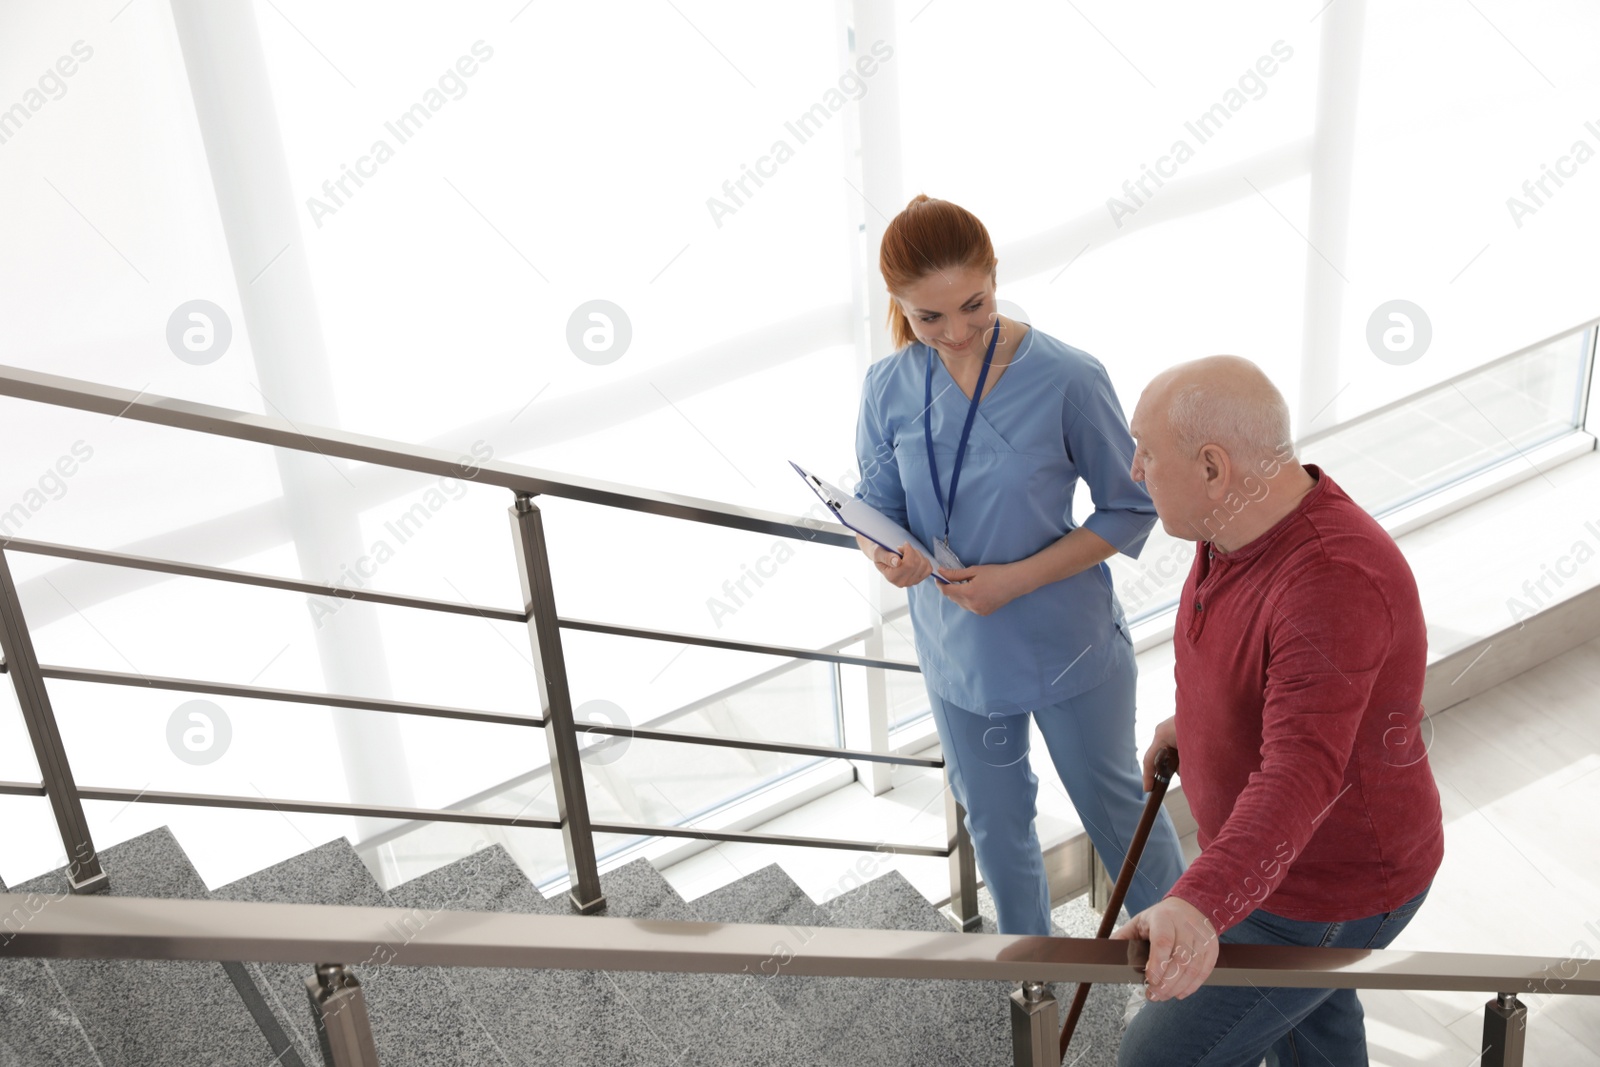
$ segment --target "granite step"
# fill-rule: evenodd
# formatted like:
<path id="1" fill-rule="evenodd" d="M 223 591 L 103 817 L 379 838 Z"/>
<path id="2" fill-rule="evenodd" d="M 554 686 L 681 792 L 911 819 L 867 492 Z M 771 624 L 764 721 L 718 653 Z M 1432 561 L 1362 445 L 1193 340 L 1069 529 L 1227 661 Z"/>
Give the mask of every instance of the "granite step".
<path id="1" fill-rule="evenodd" d="M 824 979 L 783 974 L 781 962 L 803 949 L 811 930 L 825 926 L 954 932 L 953 920 L 931 905 L 897 874 L 818 905 L 775 864 L 691 902 L 691 906 L 707 921 L 769 923 L 787 926 L 789 935 L 776 945 L 766 989 L 795 1018 L 825 1021 L 833 1041 L 847 1041 L 866 1064 L 910 1062 L 927 1053 L 926 1040 L 913 1031 L 924 1027 L 940 1038 L 941 1054 L 951 1062 L 1010 1063 L 1008 995 L 1014 986 L 1006 983 L 934 983 L 914 980 Z M 1130 985 L 1093 986 L 1067 1062 L 1083 1067 L 1114 1067 L 1121 1034 L 1121 1018 Z M 1092 938 L 1100 921 L 1082 895 L 1060 906 L 1053 914 L 1053 934 Z M 973 999 L 965 1005 L 967 1018 L 953 1017 L 941 988 Z M 1076 987 L 1066 983 L 1051 986 L 1064 1014 Z M 980 891 L 980 906 L 985 912 L 983 932 L 996 933 L 991 901 Z M 861 1004 L 883 1004 L 876 1020 L 858 1008 Z M 838 1018 L 841 1004 L 849 1004 L 855 1016 Z"/>
<path id="2" fill-rule="evenodd" d="M 458 968 L 441 975 L 455 995 L 480 1019 L 488 1020 L 505 1058 L 494 1063 L 589 1063 L 636 1067 L 666 1062 L 667 1058 L 647 1022 L 637 1013 L 608 974 L 595 971 Z M 388 891 L 390 902 L 409 911 L 413 922 L 423 923 L 438 909 L 565 915 L 573 913 L 565 898 L 546 900 L 501 845 L 493 845 Z"/>
<path id="3" fill-rule="evenodd" d="M 480 1016 L 454 989 L 450 978 L 439 968 L 388 966 L 393 952 L 411 936 L 407 929 L 419 916 L 397 911 L 393 942 L 375 946 L 372 955 L 362 960 L 306 961 L 302 964 L 245 964 L 288 1034 L 296 1052 L 308 1067 L 323 1063 L 304 983 L 318 962 L 341 962 L 350 966 L 363 986 L 379 1061 L 387 1067 L 472 1065 L 505 1062 L 491 1021 Z M 341 837 L 211 892 L 211 897 L 224 900 L 378 907 L 392 905 L 348 841 Z"/>
<path id="4" fill-rule="evenodd" d="M 785 927 L 767 960 L 740 975 L 389 967 L 389 956 L 441 909 L 570 915 L 565 898 L 546 900 L 501 846 L 489 847 L 384 893 L 348 841 L 340 838 L 210 893 L 165 827 L 101 853 L 114 895 L 394 907 L 393 942 L 350 964 L 364 985 L 380 1059 L 389 1067 L 427 1064 L 589 1062 L 644 1067 L 688 1064 L 788 1067 L 836 1062 L 842 1049 L 866 1066 L 914 1063 L 984 1067 L 1012 1063 L 1007 983 L 808 977 L 783 972 L 819 927 L 953 932 L 952 923 L 894 870 L 818 905 L 775 864 L 687 904 L 646 860 L 603 875 L 608 915 L 662 920 L 764 923 Z M 277 1057 L 221 964 L 5 958 L 0 935 L 0 1067 L 140 1067 L 159 1064 L 301 1063 L 310 1067 L 322 1063 L 303 983 L 315 965 L 237 964 L 269 1024 L 294 1047 Z M 1127 986 L 1096 986 L 1068 1060 L 1077 1067 L 1114 1064 Z M 1053 913 L 1061 933 L 1092 937 L 1099 919 L 1081 897 Z M 11 890 L 35 894 L 42 907 L 65 892 L 65 871 L 56 871 Z M 1054 988 L 1065 1008 L 1072 986 Z M 981 898 L 992 933 L 992 908 Z"/>
<path id="5" fill-rule="evenodd" d="M 0 959 L 0 1030 L 18 1060 L 29 1067 L 105 1067 L 161 1067 L 173 1063 L 220 1067 L 272 1061 L 273 1052 L 220 963 L 127 960 L 27 959 Z M 205 885 L 170 832 L 163 827 L 100 852 L 112 896 L 175 899 L 205 898 Z M 36 894 L 44 906 L 67 892 L 65 867 L 10 889 L 15 894 Z"/>
<path id="6" fill-rule="evenodd" d="M 1000 983 L 952 983 L 897 979 L 802 976 L 784 972 L 784 965 L 804 952 L 816 929 L 849 925 L 882 929 L 953 930 L 914 889 L 912 899 L 878 894 L 886 915 L 866 914 L 855 899 L 844 908 L 861 922 L 843 923 L 814 901 L 775 863 L 690 903 L 705 921 L 779 924 L 786 929 L 762 967 L 762 986 L 783 1009 L 815 1030 L 825 1047 L 852 1049 L 851 1058 L 867 1067 L 897 1067 L 906 1063 L 1010 1064 L 1011 1054 L 1005 999 L 1011 987 Z M 962 1021 L 953 1025 L 942 1013 L 949 1012 L 951 997 L 974 996 L 978 1004 L 961 1006 Z M 966 1022 L 983 1031 L 957 1035 L 955 1029 Z"/>
<path id="7" fill-rule="evenodd" d="M 43 961 L 35 958 L 6 958 L 4 933 L 0 933 L 0 1067 L 20 1067 L 95 1064 L 88 1046 L 82 1039 L 68 1004 L 56 991 Z M 55 894 L 40 894 L 26 900 L 21 913 L 5 917 L 4 931 L 20 931 L 32 909 L 46 907 Z M 11 892 L 0 880 L 0 892 Z"/>
<path id="8" fill-rule="evenodd" d="M 1002 981 L 941 981 L 886 979 L 875 997 L 880 1028 L 899 1027 L 897 1038 L 908 1050 L 901 1062 L 927 1062 L 999 1067 L 1013 1063 L 1009 997 L 1016 984 Z M 954 933 L 955 927 L 897 871 L 892 870 L 821 905 L 833 926 L 869 929 Z"/>
<path id="9" fill-rule="evenodd" d="M 748 974 L 686 974 L 643 972 L 606 972 L 623 997 L 648 1024 L 656 1038 L 660 1064 L 728 1065 L 742 1067 L 799 1067 L 838 1062 L 838 1049 L 822 1045 L 815 1020 L 792 1017 L 768 993 L 754 971 Z M 618 917 L 694 922 L 704 921 L 645 859 L 603 875 L 600 882 L 607 901 L 605 914 Z"/>

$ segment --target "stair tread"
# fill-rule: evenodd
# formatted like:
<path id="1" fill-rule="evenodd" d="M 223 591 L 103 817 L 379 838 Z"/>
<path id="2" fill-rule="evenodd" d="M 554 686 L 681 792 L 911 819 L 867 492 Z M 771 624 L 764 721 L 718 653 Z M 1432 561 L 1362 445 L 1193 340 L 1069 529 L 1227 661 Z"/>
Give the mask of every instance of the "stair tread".
<path id="1" fill-rule="evenodd" d="M 214 890 L 210 894 L 214 899 L 327 905 L 382 906 L 386 904 L 382 890 L 348 840 L 341 836 Z"/>
<path id="2" fill-rule="evenodd" d="M 952 932 L 953 926 L 899 871 L 891 870 L 830 900 L 823 907 L 836 925 L 869 929 L 933 932 Z"/>
<path id="3" fill-rule="evenodd" d="M 449 971 L 452 990 L 472 1004 L 479 1017 L 492 1020 L 506 1058 L 513 1062 L 648 1065 L 666 1061 L 653 1033 L 605 973 L 596 971 L 463 968 Z M 413 909 L 477 910 L 534 914 L 572 914 L 564 899 L 546 901 L 511 857 L 498 843 L 394 888 L 388 894 L 394 904 Z"/>
<path id="4" fill-rule="evenodd" d="M 602 875 L 602 890 L 606 899 L 604 914 L 615 917 L 687 921 L 697 921 L 697 917 L 662 875 L 645 859 L 639 859 Z"/>
<path id="5" fill-rule="evenodd" d="M 895 871 L 819 906 L 775 863 L 693 901 L 693 906 L 706 921 L 776 923 L 787 928 L 762 967 L 762 983 L 775 1002 L 815 1031 L 823 1048 L 850 1048 L 854 1059 L 872 1067 L 924 1062 L 981 1065 L 1010 1063 L 1011 1051 L 1007 997 L 1013 985 L 1001 982 L 932 982 L 914 979 L 803 976 L 784 973 L 784 963 L 803 952 L 812 930 L 824 927 L 869 927 L 877 929 L 954 932 L 953 926 Z"/>
<path id="6" fill-rule="evenodd" d="M 472 1064 L 501 1062 L 501 1051 L 485 1020 L 455 994 L 450 978 L 439 969 L 387 966 L 394 953 L 410 937 L 407 924 L 418 919 L 397 908 L 393 940 L 377 946 L 364 960 L 307 961 L 303 964 L 246 964 L 308 1065 L 322 1062 L 305 986 L 316 962 L 341 962 L 351 967 L 364 989 L 379 1062 L 397 1067 L 415 1064 Z M 381 907 L 393 907 L 349 842 L 341 837 L 213 891 L 214 898 L 229 900 Z"/>
<path id="7" fill-rule="evenodd" d="M 775 863 L 689 903 L 644 859 L 602 876 L 608 915 L 658 920 L 763 923 L 785 928 L 768 959 L 745 975 L 386 967 L 390 953 L 441 910 L 572 914 L 565 897 L 546 900 L 502 846 L 487 847 L 384 893 L 348 841 L 339 838 L 210 893 L 165 827 L 101 853 L 115 895 L 384 906 L 395 908 L 394 940 L 363 961 L 348 961 L 364 985 L 381 1061 L 390 1065 L 496 1062 L 602 1062 L 634 1067 L 695 1063 L 790 1067 L 836 1060 L 841 1048 L 869 1067 L 921 1062 L 979 1067 L 1010 1063 L 1009 983 L 813 977 L 784 973 L 784 963 L 803 952 L 811 930 L 826 927 L 952 932 L 954 926 L 895 870 L 818 904 Z M 0 1067 L 89 1067 L 114 1062 L 122 1064 L 270 1062 L 273 1056 L 219 964 L 74 960 L 0 959 Z M 303 965 L 245 965 L 308 1065 L 321 1062 L 304 988 L 311 961 Z M 1114 1064 L 1127 985 L 1094 987 L 1071 1052 L 1078 1067 Z M 1099 918 L 1080 902 L 1055 914 L 1069 936 L 1092 936 Z M 59 870 L 10 890 L 58 897 L 66 882 Z M 1064 1012 L 1072 986 L 1053 987 Z"/>
<path id="8" fill-rule="evenodd" d="M 776 1067 L 790 1067 L 830 1061 L 829 1050 L 818 1043 L 816 1032 L 802 1025 L 774 1002 L 754 974 L 685 974 L 646 972 L 606 972 L 621 993 L 649 1025 L 669 1063 L 731 1063 Z M 699 917 L 648 862 L 641 859 L 601 876 L 607 915 L 671 921 L 699 921 Z"/>
<path id="9" fill-rule="evenodd" d="M 202 1066 L 271 1061 L 272 1051 L 218 962 L 77 959 L 0 959 L 0 1029 L 29 1064 L 113 1064 L 132 1067 L 180 1062 Z M 111 896 L 183 899 L 206 896 L 205 885 L 170 831 L 163 827 L 99 852 Z M 58 899 L 67 889 L 65 866 L 12 888 L 10 892 Z"/>
<path id="10" fill-rule="evenodd" d="M 703 921 L 793 925 L 810 927 L 835 925 L 819 905 L 777 864 L 773 863 L 694 900 L 690 906 Z"/>
<path id="11" fill-rule="evenodd" d="M 541 894 L 502 845 L 494 844 L 397 886 L 387 892 L 389 901 L 407 907 L 447 907 L 453 910 L 474 910 L 534 914 L 571 914 L 572 910 L 563 899 L 549 900 Z"/>

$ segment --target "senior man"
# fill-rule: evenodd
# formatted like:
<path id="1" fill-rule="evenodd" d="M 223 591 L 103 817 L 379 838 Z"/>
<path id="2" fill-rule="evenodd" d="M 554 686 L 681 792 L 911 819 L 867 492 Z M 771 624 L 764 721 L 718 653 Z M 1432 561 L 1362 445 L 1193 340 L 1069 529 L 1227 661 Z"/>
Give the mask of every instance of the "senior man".
<path id="1" fill-rule="evenodd" d="M 1443 857 L 1442 809 L 1420 733 L 1427 633 L 1413 576 L 1395 541 L 1322 470 L 1294 459 L 1284 398 L 1257 366 L 1241 357 L 1217 356 L 1179 365 L 1156 377 L 1142 394 L 1129 427 L 1136 442 L 1131 477 L 1144 483 L 1166 532 L 1198 543 L 1180 601 L 1175 630 L 1176 715 L 1160 725 L 1144 763 L 1147 789 L 1155 752 L 1165 744 L 1178 748 L 1185 794 L 1198 825 L 1202 852 L 1163 900 L 1136 915 L 1112 936 L 1150 941 L 1145 1004 L 1128 1025 L 1118 1063 L 1255 1067 L 1258 1063 L 1344 1067 L 1367 1062 L 1363 1011 L 1353 990 L 1201 986 L 1217 961 L 1218 942 L 1359 948 L 1386 947 L 1411 919 L 1426 895 Z"/>

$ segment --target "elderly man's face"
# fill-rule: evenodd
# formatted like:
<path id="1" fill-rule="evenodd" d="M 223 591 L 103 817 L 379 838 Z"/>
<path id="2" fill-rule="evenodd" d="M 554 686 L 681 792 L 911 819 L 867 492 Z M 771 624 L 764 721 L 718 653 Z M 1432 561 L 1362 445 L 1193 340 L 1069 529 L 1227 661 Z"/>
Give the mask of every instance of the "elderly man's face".
<path id="1" fill-rule="evenodd" d="M 1193 517 L 1208 511 L 1204 480 L 1197 455 L 1184 455 L 1171 435 L 1166 408 L 1166 391 L 1158 381 L 1144 391 L 1130 421 L 1130 430 L 1135 441 L 1135 450 L 1130 472 L 1132 478 L 1143 483 L 1152 500 L 1164 529 L 1168 534 L 1181 539 L 1196 540 L 1199 536 Z"/>

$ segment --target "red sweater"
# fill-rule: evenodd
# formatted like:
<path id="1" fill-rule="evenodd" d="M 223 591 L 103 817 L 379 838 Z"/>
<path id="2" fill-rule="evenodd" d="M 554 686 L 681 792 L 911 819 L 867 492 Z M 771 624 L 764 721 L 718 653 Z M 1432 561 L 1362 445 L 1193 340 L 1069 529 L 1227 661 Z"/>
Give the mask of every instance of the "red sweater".
<path id="1" fill-rule="evenodd" d="M 1421 733 L 1427 634 L 1414 577 L 1394 540 L 1330 478 L 1308 463 L 1305 468 L 1317 481 L 1291 513 L 1247 545 L 1225 554 L 1201 541 L 1181 596 L 1175 631 L 1176 721 L 1184 792 L 1197 823 L 1202 852 L 1170 891 L 1205 912 L 1220 934 L 1259 906 L 1289 919 L 1324 922 L 1351 920 L 1393 910 L 1429 885 L 1443 858 L 1441 805 Z"/>

